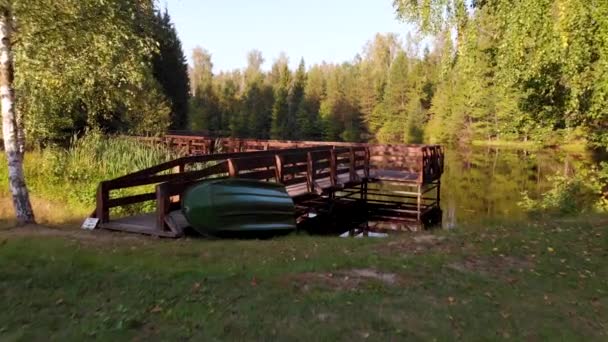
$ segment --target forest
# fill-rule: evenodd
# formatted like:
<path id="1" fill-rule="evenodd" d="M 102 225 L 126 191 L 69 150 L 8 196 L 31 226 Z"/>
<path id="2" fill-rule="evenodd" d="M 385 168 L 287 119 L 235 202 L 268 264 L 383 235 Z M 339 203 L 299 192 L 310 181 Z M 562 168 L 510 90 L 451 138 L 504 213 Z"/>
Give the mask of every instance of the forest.
<path id="1" fill-rule="evenodd" d="M 18 29 L 15 33 L 15 89 L 17 108 L 29 143 L 35 145 L 64 142 L 93 128 L 106 132 L 142 135 L 161 134 L 169 129 L 204 131 L 212 134 L 257 138 L 419 143 L 534 142 L 546 147 L 580 142 L 597 149 L 608 146 L 608 22 L 608 4 L 602 1 L 566 0 L 491 0 L 470 2 L 462 0 L 394 1 L 394 7 L 399 20 L 416 24 L 417 31 L 405 37 L 390 33 L 378 34 L 365 44 L 360 53 L 344 63 L 306 65 L 303 58 L 296 70 L 289 70 L 287 54 L 274 58 L 270 71 L 261 69 L 265 58 L 258 49 L 248 53 L 244 69 L 214 72 L 211 54 L 202 47 L 194 48 L 190 67 L 168 12 L 158 10 L 152 0 L 135 0 L 105 3 L 91 0 L 14 1 L 12 9 Z M 110 20 L 97 14 L 106 11 L 112 14 Z"/>
<path id="2" fill-rule="evenodd" d="M 352 60 L 337 65 L 324 63 L 307 67 L 302 59 L 297 70 L 288 70 L 288 57 L 284 54 L 275 59 L 270 72 L 259 69 L 264 58 L 258 50 L 250 51 L 245 69 L 213 74 L 212 56 L 202 47 L 192 52 L 189 128 L 242 137 L 284 139 L 310 139 L 415 143 L 434 142 L 467 144 L 476 141 L 532 141 L 548 146 L 585 141 L 593 147 L 608 147 L 608 111 L 605 105 L 608 93 L 608 5 L 600 1 L 556 0 L 528 1 L 475 1 L 469 8 L 464 0 L 420 2 L 394 1 L 395 9 L 402 20 L 418 24 L 419 32 L 403 39 L 392 33 L 376 34 Z"/>

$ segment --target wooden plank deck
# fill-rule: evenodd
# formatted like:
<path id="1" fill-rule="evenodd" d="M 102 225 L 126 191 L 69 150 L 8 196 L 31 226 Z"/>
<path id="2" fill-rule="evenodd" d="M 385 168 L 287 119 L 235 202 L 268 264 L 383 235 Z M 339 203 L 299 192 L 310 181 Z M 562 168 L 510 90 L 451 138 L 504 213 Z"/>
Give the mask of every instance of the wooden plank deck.
<path id="1" fill-rule="evenodd" d="M 168 237 L 173 238 L 183 236 L 184 229 L 190 226 L 181 211 L 177 210 L 169 213 L 167 216 L 166 220 L 168 224 L 172 229 L 168 231 L 156 229 L 156 213 L 149 213 L 112 219 L 110 222 L 102 223 L 99 227 L 110 230 L 123 231 L 140 234 L 154 235 L 162 237 Z"/>

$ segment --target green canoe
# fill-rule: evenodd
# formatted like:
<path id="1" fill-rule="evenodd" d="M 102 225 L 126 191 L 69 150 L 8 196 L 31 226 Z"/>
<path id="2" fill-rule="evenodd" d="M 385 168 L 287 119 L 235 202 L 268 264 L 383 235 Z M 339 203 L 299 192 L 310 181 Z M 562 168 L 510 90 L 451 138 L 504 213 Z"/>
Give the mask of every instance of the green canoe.
<path id="1" fill-rule="evenodd" d="M 199 233 L 218 236 L 226 236 L 261 237 L 272 235 L 289 233 L 296 228 L 294 203 L 283 186 L 278 184 L 245 179 L 232 178 L 204 181 L 193 186 L 186 191 L 182 199 L 182 211 L 188 222 Z"/>

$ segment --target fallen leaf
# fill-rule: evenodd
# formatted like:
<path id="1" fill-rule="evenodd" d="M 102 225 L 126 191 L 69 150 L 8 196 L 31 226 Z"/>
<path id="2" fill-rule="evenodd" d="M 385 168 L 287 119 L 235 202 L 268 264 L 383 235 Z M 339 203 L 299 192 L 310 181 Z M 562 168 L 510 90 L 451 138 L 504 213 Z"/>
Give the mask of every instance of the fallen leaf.
<path id="1" fill-rule="evenodd" d="M 195 283 L 194 283 L 192 287 L 192 291 L 198 291 L 200 289 L 201 285 L 201 283 L 197 282 Z"/>

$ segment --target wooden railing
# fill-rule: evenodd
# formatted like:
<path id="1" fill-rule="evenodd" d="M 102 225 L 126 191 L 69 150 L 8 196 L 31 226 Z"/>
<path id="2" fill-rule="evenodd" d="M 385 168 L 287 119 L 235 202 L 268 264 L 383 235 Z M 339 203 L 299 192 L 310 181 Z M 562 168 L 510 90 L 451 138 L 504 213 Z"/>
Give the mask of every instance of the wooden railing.
<path id="1" fill-rule="evenodd" d="M 372 169 L 393 170 L 408 172 L 416 175 L 415 180 L 423 185 L 439 180 L 443 172 L 444 158 L 443 148 L 439 145 L 417 144 L 378 144 L 335 142 L 302 141 L 222 138 L 213 138 L 205 136 L 189 135 L 183 131 L 178 134 L 172 134 L 161 137 L 147 138 L 140 138 L 146 141 L 163 144 L 185 155 L 211 154 L 221 152 L 240 152 L 312 147 L 317 146 L 352 147 L 365 147 L 369 149 L 371 165 Z"/>
<path id="2" fill-rule="evenodd" d="M 122 189 L 148 185 L 156 185 L 162 183 L 174 183 L 178 182 L 183 184 L 192 183 L 204 178 L 226 174 L 229 172 L 227 161 L 231 158 L 274 156 L 278 151 L 273 149 L 268 151 L 242 152 L 187 156 L 170 161 L 117 178 L 101 182 L 98 187 L 95 215 L 102 223 L 110 221 L 109 213 L 111 208 L 154 200 L 159 201 L 158 185 L 155 192 L 133 195 L 117 198 L 111 198 L 111 191 Z M 312 147 L 304 149 L 288 149 L 281 152 L 307 152 L 329 147 Z M 199 170 L 188 171 L 188 167 L 193 168 L 198 165 Z M 207 165 L 213 161 L 215 165 Z M 161 202 L 165 201 L 164 196 Z"/>

